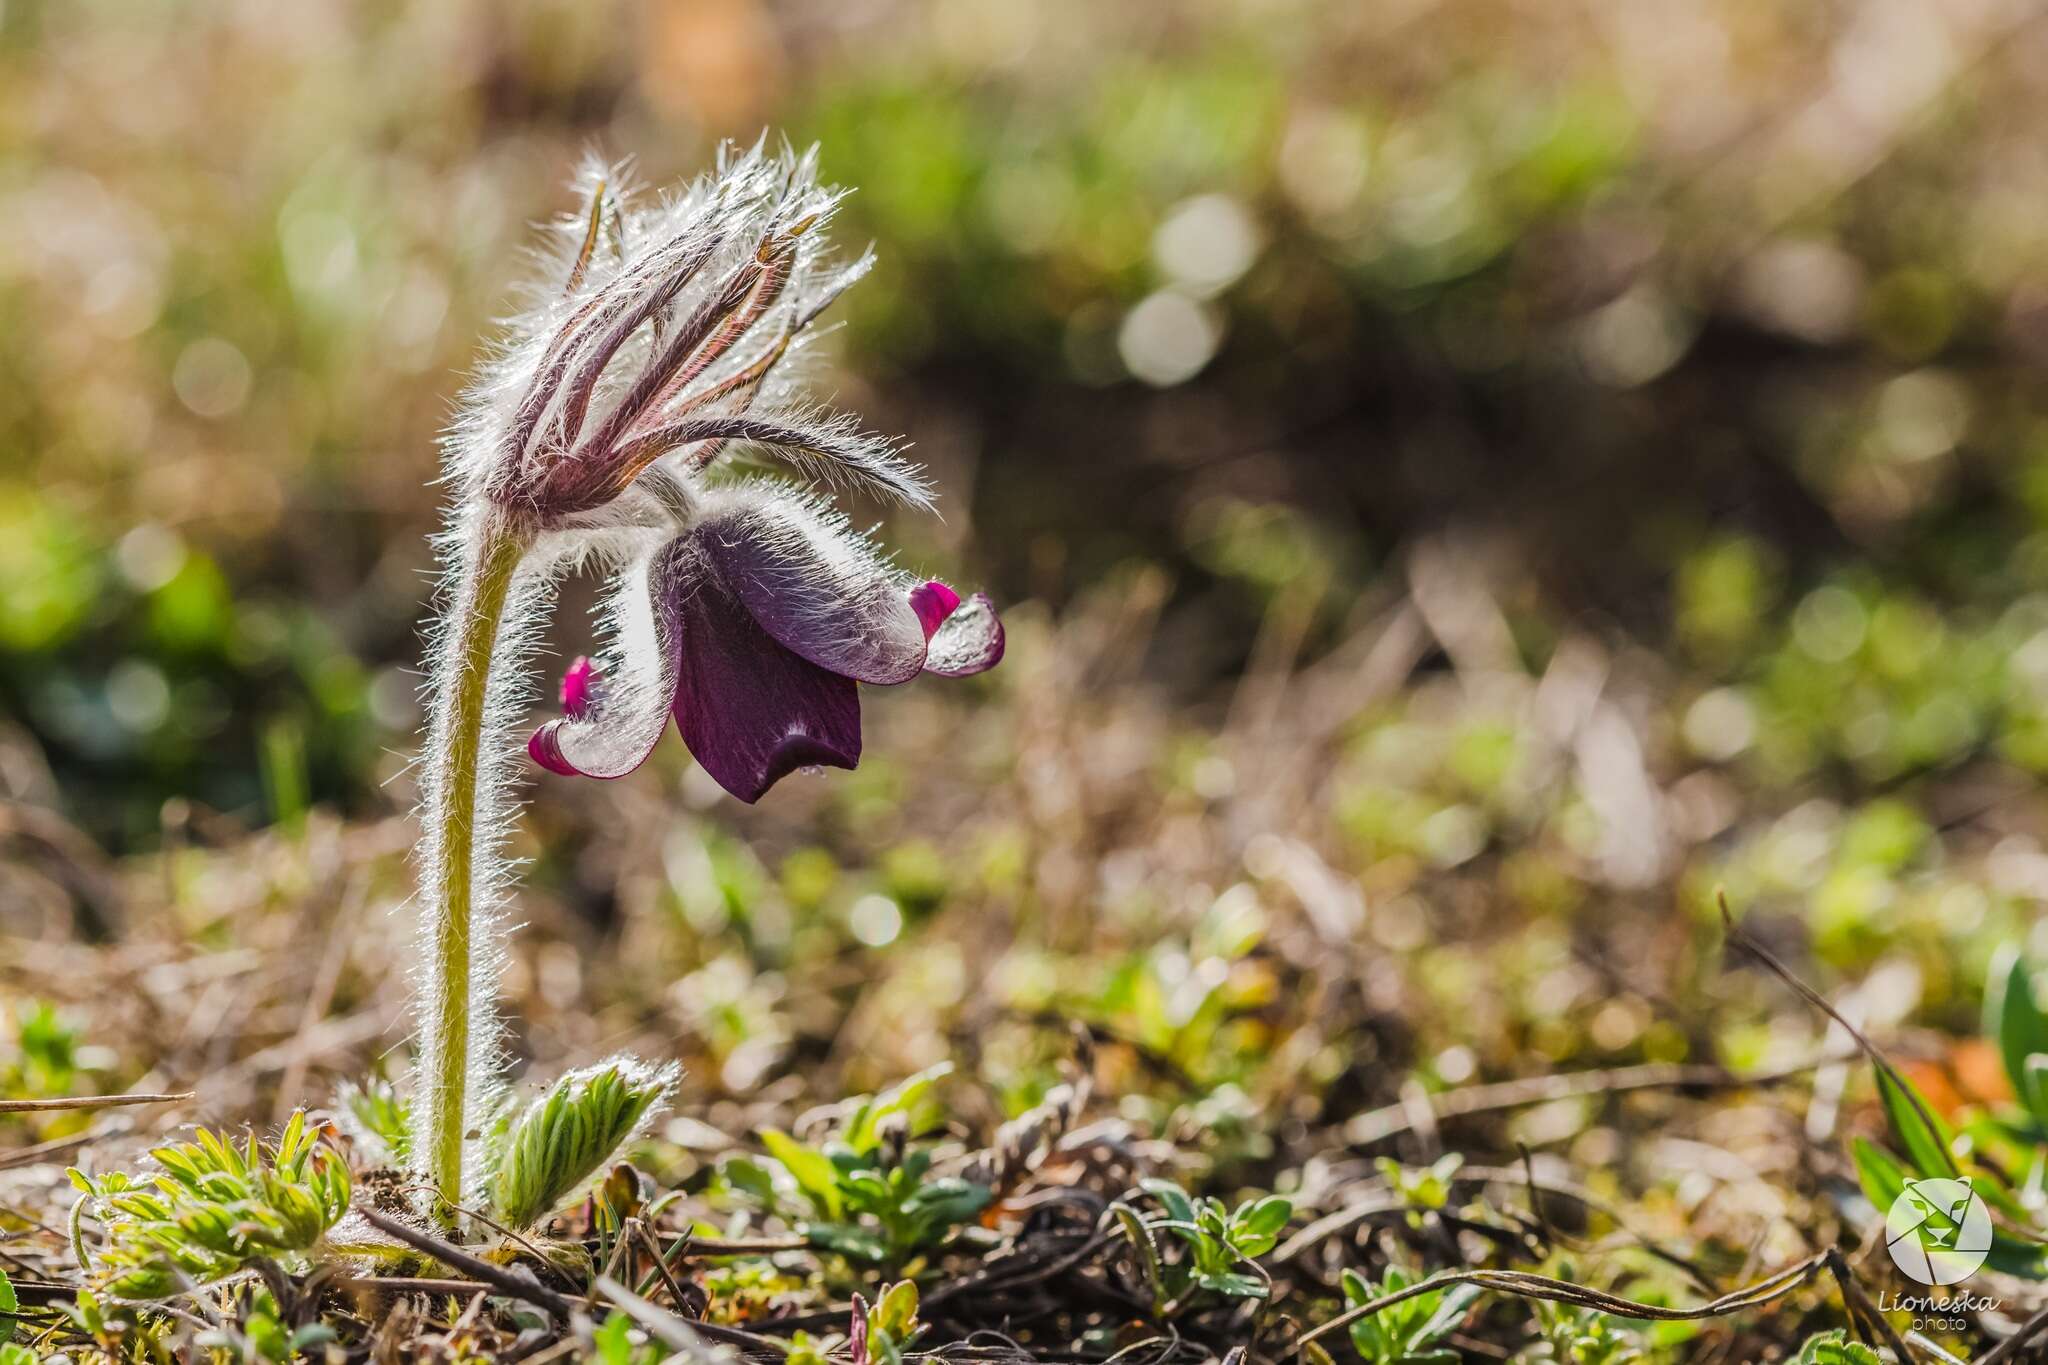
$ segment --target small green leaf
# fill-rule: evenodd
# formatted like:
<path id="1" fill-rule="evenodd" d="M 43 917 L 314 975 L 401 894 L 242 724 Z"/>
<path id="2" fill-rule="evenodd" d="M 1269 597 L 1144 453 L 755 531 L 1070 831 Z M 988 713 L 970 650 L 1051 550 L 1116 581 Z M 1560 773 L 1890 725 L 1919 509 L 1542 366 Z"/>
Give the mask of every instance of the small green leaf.
<path id="1" fill-rule="evenodd" d="M 1292 1201 L 1280 1196 L 1268 1196 L 1256 1202 L 1240 1208 L 1235 1219 L 1237 1228 L 1259 1234 L 1268 1235 L 1276 1234 L 1285 1227 L 1292 1214 Z"/>
<path id="2" fill-rule="evenodd" d="M 1960 1173 L 1952 1155 L 1952 1134 L 1910 1083 L 1882 1063 L 1875 1068 L 1878 1087 L 1890 1127 L 1918 1174 L 1927 1178 L 1954 1178 Z"/>
<path id="3" fill-rule="evenodd" d="M 1992 1270 L 2015 1277 L 2038 1281 L 2048 1278 L 2048 1249 L 2039 1244 L 2024 1241 L 1996 1228 L 1986 1264 Z"/>
<path id="4" fill-rule="evenodd" d="M 1882 1216 L 1903 1193 L 1909 1178 L 1908 1172 L 1892 1155 L 1868 1140 L 1859 1138 L 1852 1145 L 1852 1157 L 1862 1188 Z"/>
<path id="5" fill-rule="evenodd" d="M 880 1124 L 898 1113 L 912 1118 L 937 1083 L 953 1072 L 952 1063 L 944 1062 L 914 1074 L 859 1106 L 846 1123 L 840 1139 L 856 1152 L 870 1152 L 878 1140 Z"/>
<path id="6" fill-rule="evenodd" d="M 1157 1244 L 1149 1228 L 1135 1211 L 1119 1202 L 1112 1209 L 1123 1231 L 1132 1244 L 1146 1275 L 1147 1280 L 1156 1295 L 1164 1295 L 1162 1263 Z"/>
<path id="7" fill-rule="evenodd" d="M 777 1207 L 773 1179 L 761 1164 L 749 1157 L 731 1157 L 721 1163 L 720 1170 L 726 1182 L 734 1189 L 748 1196 L 765 1209 L 772 1211 Z"/>
<path id="8" fill-rule="evenodd" d="M 411 1108 L 388 1082 L 373 1080 L 345 1087 L 340 1097 L 342 1114 L 353 1135 L 373 1150 L 381 1149 L 382 1156 L 394 1164 L 405 1164 L 410 1156 Z"/>
<path id="9" fill-rule="evenodd" d="M 1258 1277 L 1234 1272 L 1223 1272 L 1199 1275 L 1196 1282 L 1203 1287 L 1221 1295 L 1240 1298 L 1265 1298 L 1270 1290 L 1267 1282 Z"/>
<path id="10" fill-rule="evenodd" d="M 624 1314 L 614 1310 L 592 1334 L 596 1358 L 604 1365 L 633 1365 L 634 1353 L 629 1337 L 632 1321 Z"/>
<path id="11" fill-rule="evenodd" d="M 2035 1001 L 2028 964 L 2017 945 L 2005 945 L 1994 958 L 1987 979 L 1984 1032 L 1997 1042 L 2009 1079 L 2022 1105 L 2043 1122 L 2048 1122 L 2048 1091 L 2043 1091 L 2028 1066 L 2029 1057 L 2048 1053 L 2048 1015 L 2044 1015 Z"/>
<path id="12" fill-rule="evenodd" d="M 294 1352 L 301 1352 L 312 1346 L 331 1344 L 339 1342 L 339 1333 L 332 1327 L 318 1322 L 298 1328 L 291 1336 L 291 1347 Z"/>
<path id="13" fill-rule="evenodd" d="M 165 1172 L 146 1184 L 119 1172 L 80 1182 L 84 1192 L 71 1213 L 73 1247 L 95 1286 L 118 1298 L 157 1298 L 233 1275 L 255 1257 L 290 1257 L 309 1253 L 346 1211 L 351 1187 L 346 1164 L 307 1129 L 303 1115 L 295 1115 L 276 1147 L 261 1145 L 252 1137 L 239 1149 L 208 1130 L 198 1130 L 191 1142 L 160 1147 L 151 1153 Z M 87 1253 L 82 1220 L 89 1211 L 102 1222 L 107 1245 L 95 1256 Z"/>
<path id="14" fill-rule="evenodd" d="M 882 1296 L 873 1313 L 874 1324 L 888 1331 L 900 1341 L 907 1341 L 913 1332 L 919 1297 L 915 1282 L 905 1279 L 891 1286 Z"/>
<path id="15" fill-rule="evenodd" d="M 1176 1184 L 1168 1180 L 1154 1178 L 1141 1181 L 1141 1188 L 1160 1202 L 1167 1210 L 1170 1218 L 1180 1223 L 1193 1224 L 1197 1223 L 1197 1212 L 1188 1195 Z"/>
<path id="16" fill-rule="evenodd" d="M 2015 1085 L 2015 1089 L 2027 1106 L 2028 1112 L 2038 1124 L 2048 1125 L 2048 1053 L 2034 1052 L 2027 1055 L 2023 1062 L 2023 1076 Z"/>
<path id="17" fill-rule="evenodd" d="M 1793 1365 L 1882 1365 L 1882 1359 L 1875 1350 L 1861 1343 L 1848 1340 L 1843 1330 L 1836 1329 L 1809 1337 L 1802 1345 Z"/>
<path id="18" fill-rule="evenodd" d="M 932 1181 L 924 1185 L 902 1205 L 904 1210 L 950 1226 L 963 1223 L 980 1213 L 994 1196 L 988 1188 L 962 1179 L 949 1177 Z"/>
<path id="19" fill-rule="evenodd" d="M 0 1341 L 9 1340 L 16 1332 L 19 1325 L 18 1312 L 18 1298 L 9 1278 L 4 1272 L 0 1270 L 0 1327 L 4 1327 L 6 1331 L 0 1333 Z"/>
<path id="20" fill-rule="evenodd" d="M 1248 1260 L 1257 1258 L 1272 1250 L 1278 1241 L 1277 1235 L 1269 1233 L 1239 1233 L 1232 1236 L 1229 1242 L 1229 1248 L 1238 1258 Z"/>
<path id="21" fill-rule="evenodd" d="M 837 1220 L 843 1213 L 840 1173 L 831 1160 L 821 1152 L 776 1129 L 761 1129 L 759 1135 L 770 1156 L 780 1163 L 799 1187 L 811 1200 L 819 1212 L 829 1219 Z"/>
<path id="22" fill-rule="evenodd" d="M 812 1222 L 803 1224 L 804 1235 L 819 1247 L 856 1261 L 878 1265 L 890 1260 L 890 1249 L 886 1241 L 873 1231 L 855 1224 L 831 1222 Z"/>
<path id="23" fill-rule="evenodd" d="M 827 1344 L 800 1330 L 792 1334 L 785 1355 L 785 1365 L 834 1365 L 825 1348 Z"/>
<path id="24" fill-rule="evenodd" d="M 1432 1344 L 1459 1324 L 1482 1292 L 1479 1286 L 1467 1284 L 1453 1285 L 1435 1295 L 1420 1296 L 1416 1302 L 1425 1305 L 1437 1299 L 1435 1309 L 1411 1335 L 1409 1343 L 1411 1349 Z"/>

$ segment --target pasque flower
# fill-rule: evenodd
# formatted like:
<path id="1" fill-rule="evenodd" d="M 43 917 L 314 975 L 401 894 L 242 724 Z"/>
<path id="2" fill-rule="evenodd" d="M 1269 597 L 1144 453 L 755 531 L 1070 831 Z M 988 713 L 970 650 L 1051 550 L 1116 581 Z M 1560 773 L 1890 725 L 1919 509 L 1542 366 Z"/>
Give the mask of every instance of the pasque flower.
<path id="1" fill-rule="evenodd" d="M 454 498 L 442 550 L 447 571 L 428 675 L 428 739 L 422 765 L 420 1038 L 412 1153 L 422 1174 L 452 1200 L 482 1192 L 475 1134 L 487 1131 L 503 1075 L 493 1010 L 504 931 L 497 909 L 509 874 L 500 852 L 517 785 L 511 729 L 524 708 L 527 655 L 547 610 L 549 582 L 566 566 L 591 561 L 613 572 L 604 663 L 578 662 L 563 681 L 564 716 L 533 734 L 527 753 L 554 772 L 616 778 L 644 761 L 671 715 L 703 767 L 734 795 L 752 802 L 795 767 L 855 764 L 861 751 L 858 686 L 982 671 L 1002 656 L 1003 631 L 988 600 L 898 572 L 819 495 L 757 473 L 736 478 L 726 467 L 743 457 L 764 457 L 808 479 L 928 507 L 929 488 L 891 443 L 803 400 L 794 377 L 818 315 L 869 268 L 869 256 L 834 266 L 824 236 L 842 192 L 817 184 L 815 158 L 755 146 L 658 203 L 620 192 L 608 167 L 587 170 L 588 209 L 556 225 L 559 258 L 480 370 L 445 445 Z"/>
<path id="2" fill-rule="evenodd" d="M 868 267 L 866 257 L 839 271 L 822 266 L 822 230 L 839 196 L 814 184 L 811 159 L 766 158 L 757 151 L 693 187 L 638 235 L 650 243 L 588 289 L 547 339 L 532 341 L 528 379 L 485 476 L 485 496 L 551 531 L 620 533 L 608 539 L 629 549 L 609 610 L 616 657 L 602 670 L 583 662 L 565 681 L 565 716 L 534 733 L 528 753 L 554 773 L 615 779 L 640 766 L 671 714 L 700 764 L 731 793 L 750 803 L 796 767 L 855 765 L 861 752 L 857 683 L 901 683 L 924 671 L 958 675 L 990 667 L 1002 656 L 1002 629 L 985 595 L 963 604 L 950 588 L 901 576 L 822 502 L 765 479 L 714 483 L 715 464 L 734 448 L 757 448 L 796 462 L 799 469 L 922 506 L 929 498 L 920 477 L 886 442 L 796 402 L 779 368 L 823 307 Z M 589 273 L 606 227 L 601 210 L 586 223 L 573 274 Z"/>

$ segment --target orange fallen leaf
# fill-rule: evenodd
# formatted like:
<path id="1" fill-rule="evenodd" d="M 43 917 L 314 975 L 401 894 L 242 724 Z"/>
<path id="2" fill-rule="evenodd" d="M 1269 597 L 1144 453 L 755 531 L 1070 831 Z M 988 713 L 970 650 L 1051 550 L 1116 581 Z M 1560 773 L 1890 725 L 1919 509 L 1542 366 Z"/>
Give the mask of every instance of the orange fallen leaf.
<path id="1" fill-rule="evenodd" d="M 1975 1038 L 1958 1041 L 1950 1050 L 1949 1065 L 1961 1092 L 1977 1103 L 1994 1105 L 2011 1103 L 2015 1098 L 1999 1051 L 1988 1039 Z"/>
<path id="2" fill-rule="evenodd" d="M 1944 1120 L 1953 1120 L 1966 1103 L 1965 1097 L 1951 1079 L 1947 1067 L 1939 1063 L 1921 1060 L 1897 1060 L 1895 1064 L 1900 1073 L 1918 1090 L 1932 1109 Z"/>

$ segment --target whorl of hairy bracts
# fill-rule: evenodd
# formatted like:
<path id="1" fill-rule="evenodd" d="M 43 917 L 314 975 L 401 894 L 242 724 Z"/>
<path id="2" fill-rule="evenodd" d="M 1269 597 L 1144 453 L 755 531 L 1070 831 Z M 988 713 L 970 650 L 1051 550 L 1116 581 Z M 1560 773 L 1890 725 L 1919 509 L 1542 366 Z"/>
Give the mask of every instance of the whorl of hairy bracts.
<path id="1" fill-rule="evenodd" d="M 590 164 L 583 171 L 584 211 L 553 225 L 542 280 L 473 385 L 446 445 L 450 476 L 469 492 L 530 516 L 541 529 L 614 525 L 637 518 L 621 496 L 657 464 L 688 482 L 736 447 L 756 446 L 804 475 L 923 505 L 930 495 L 917 470 L 898 457 L 893 444 L 800 400 L 790 357 L 802 348 L 819 313 L 870 267 L 869 255 L 834 267 L 825 231 L 844 192 L 817 184 L 815 149 L 800 156 L 756 146 L 743 154 L 722 150 L 716 170 L 653 202 L 622 185 L 622 168 Z"/>
<path id="2" fill-rule="evenodd" d="M 488 1175 L 490 1208 L 515 1231 L 528 1229 L 560 1207 L 599 1172 L 601 1168 L 657 1112 L 682 1073 L 676 1064 L 655 1067 L 622 1055 L 599 1065 L 571 1072 L 535 1100 L 505 1128 Z"/>

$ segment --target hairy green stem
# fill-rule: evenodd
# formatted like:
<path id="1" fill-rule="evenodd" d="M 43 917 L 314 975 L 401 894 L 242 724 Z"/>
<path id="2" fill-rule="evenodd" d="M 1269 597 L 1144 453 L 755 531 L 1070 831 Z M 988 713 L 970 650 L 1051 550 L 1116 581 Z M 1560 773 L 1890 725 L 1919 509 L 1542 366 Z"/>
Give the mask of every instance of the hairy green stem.
<path id="1" fill-rule="evenodd" d="M 532 535 L 502 514 L 492 513 L 472 532 L 462 550 L 451 603 L 451 632 L 439 677 L 441 721 L 429 734 L 430 837 L 436 850 L 423 893 L 432 900 L 431 1003 L 421 1063 L 430 1069 L 416 1097 L 423 1110 L 415 1135 L 415 1160 L 449 1203 L 459 1203 L 464 1195 L 465 1120 L 470 1069 L 479 791 L 491 667 L 508 596 Z"/>

